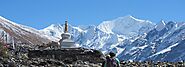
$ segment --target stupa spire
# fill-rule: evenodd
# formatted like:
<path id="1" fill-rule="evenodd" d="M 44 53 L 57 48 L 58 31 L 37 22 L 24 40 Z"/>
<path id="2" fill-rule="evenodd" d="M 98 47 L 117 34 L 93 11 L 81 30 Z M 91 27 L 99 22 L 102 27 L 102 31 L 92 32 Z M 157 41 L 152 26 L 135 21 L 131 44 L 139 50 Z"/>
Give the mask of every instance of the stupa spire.
<path id="1" fill-rule="evenodd" d="M 67 33 L 68 31 L 68 21 L 66 19 L 65 24 L 65 28 L 64 33 Z"/>

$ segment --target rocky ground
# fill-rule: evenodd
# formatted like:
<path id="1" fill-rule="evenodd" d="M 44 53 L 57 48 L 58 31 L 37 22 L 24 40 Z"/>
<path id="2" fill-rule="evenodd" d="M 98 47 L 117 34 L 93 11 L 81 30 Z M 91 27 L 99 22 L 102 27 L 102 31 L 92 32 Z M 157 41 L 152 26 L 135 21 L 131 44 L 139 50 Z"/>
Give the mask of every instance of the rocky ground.
<path id="1" fill-rule="evenodd" d="M 0 67 L 101 67 L 102 63 L 98 62 L 99 63 L 94 63 L 90 62 L 87 60 L 85 61 L 78 59 L 75 61 L 70 61 L 70 64 L 69 61 L 65 61 L 49 58 L 38 57 L 36 58 L 29 58 L 28 55 L 28 50 L 26 49 L 30 49 L 30 48 L 22 46 L 21 45 L 18 49 L 20 50 L 16 50 L 8 48 L 7 49 L 0 47 L 1 48 L 0 55 Z M 121 63 L 121 67 L 185 67 L 185 63 L 184 61 L 178 62 L 154 62 L 150 61 L 142 62 L 130 62 L 124 61 L 122 62 Z"/>
<path id="2" fill-rule="evenodd" d="M 83 59 L 85 58 L 78 57 L 78 59 L 74 61 L 66 60 L 59 60 L 54 58 L 42 57 L 44 55 L 40 55 L 38 58 L 37 56 L 33 57 L 29 57 L 28 54 L 30 50 L 33 50 L 32 46 L 28 46 L 24 45 L 20 46 L 17 46 L 16 49 L 12 49 L 11 47 L 4 47 L 4 45 L 0 44 L 0 67 L 100 67 L 101 65 L 101 63 L 95 63 L 89 62 L 90 60 L 89 61 L 87 60 L 83 61 L 85 60 L 80 60 L 80 58 Z M 87 51 L 88 50 L 80 49 L 79 52 Z M 77 56 L 83 56 L 83 54 L 84 53 L 78 53 L 80 55 Z M 51 51 L 46 53 L 50 54 L 53 51 L 49 50 L 49 51 Z M 76 55 L 74 54 L 72 53 L 77 53 L 77 52 L 73 51 L 72 52 L 71 54 Z M 89 55 L 89 59 L 91 59 L 94 57 L 90 57 Z M 66 53 L 62 53 L 62 54 L 67 55 Z M 61 50 L 65 52 L 67 50 Z M 95 55 L 94 54 L 90 52 L 90 54 L 91 54 Z M 88 54 L 89 54 L 89 52 L 85 52 Z M 47 52 L 45 50 L 44 49 L 45 53 Z M 85 53 L 84 56 L 85 55 L 86 55 Z M 73 55 L 72 57 L 74 57 Z M 64 57 L 63 59 L 65 59 Z M 85 59 L 87 59 L 86 57 Z M 56 55 L 56 52 L 55 53 Z"/>
<path id="3" fill-rule="evenodd" d="M 1 60 L 0 67 L 54 67 L 52 66 L 57 67 L 99 67 L 102 65 L 100 64 L 96 64 L 87 62 L 79 61 L 81 60 L 71 63 L 73 64 L 67 64 L 61 61 L 60 61 L 53 59 L 43 59 L 37 58 L 24 60 L 18 59 L 20 60 L 13 59 L 15 60 L 4 59 L 6 58 L 2 59 L 1 57 Z"/>
<path id="4" fill-rule="evenodd" d="M 82 61 L 79 60 L 74 62 L 71 64 L 64 63 L 64 62 L 53 59 L 43 59 L 39 58 L 27 59 L 22 59 L 8 58 L 10 59 L 6 58 L 2 58 L 1 56 L 0 61 L 0 67 L 101 67 L 102 64 L 100 63 L 89 63 L 87 60 L 86 62 Z M 159 62 L 155 63 L 145 62 L 121 62 L 121 67 L 185 67 L 185 62 L 177 62 L 171 63 L 173 62 Z"/>

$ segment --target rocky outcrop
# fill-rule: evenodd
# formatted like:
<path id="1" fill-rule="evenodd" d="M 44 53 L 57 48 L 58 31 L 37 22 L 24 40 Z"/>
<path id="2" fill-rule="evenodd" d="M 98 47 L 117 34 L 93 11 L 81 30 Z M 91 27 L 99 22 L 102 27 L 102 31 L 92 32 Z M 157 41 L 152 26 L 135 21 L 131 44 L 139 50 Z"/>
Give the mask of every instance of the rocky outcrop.
<path id="1" fill-rule="evenodd" d="M 52 59 L 50 58 L 62 61 L 65 63 L 70 64 L 74 62 L 79 60 L 83 61 L 87 61 L 93 63 L 99 63 L 103 62 L 104 58 L 104 56 L 100 51 L 92 49 L 78 48 L 61 48 L 63 49 L 58 49 L 42 50 L 29 50 L 28 57 L 31 58 L 39 58 Z"/>

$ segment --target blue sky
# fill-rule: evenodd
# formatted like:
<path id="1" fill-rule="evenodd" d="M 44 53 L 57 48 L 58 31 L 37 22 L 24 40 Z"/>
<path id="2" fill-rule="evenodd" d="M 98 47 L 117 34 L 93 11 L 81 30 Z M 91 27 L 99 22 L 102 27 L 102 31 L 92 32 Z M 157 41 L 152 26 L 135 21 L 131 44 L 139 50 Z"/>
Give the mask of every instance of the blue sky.
<path id="1" fill-rule="evenodd" d="M 171 21 L 175 21 L 180 22 L 185 21 L 185 0 L 0 0 L 0 15 L 8 19 L 17 23 L 33 27 L 34 28 L 41 29 L 46 27 L 52 24 L 63 24 L 66 19 L 68 19 L 69 23 L 73 25 L 92 25 L 90 24 L 96 25 L 100 24 L 102 21 L 115 19 L 115 18 L 124 16 L 129 15 L 131 15 L 137 18 L 142 19 L 149 20 L 156 23 L 160 22 L 160 20 Z"/>

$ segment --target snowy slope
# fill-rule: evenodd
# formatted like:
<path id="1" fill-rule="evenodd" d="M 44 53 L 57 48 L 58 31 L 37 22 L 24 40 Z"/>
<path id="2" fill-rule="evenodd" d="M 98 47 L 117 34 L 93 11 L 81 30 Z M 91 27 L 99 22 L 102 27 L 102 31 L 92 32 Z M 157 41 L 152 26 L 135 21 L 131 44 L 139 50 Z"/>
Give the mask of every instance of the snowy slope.
<path id="1" fill-rule="evenodd" d="M 34 45 L 32 44 L 37 44 L 48 43 L 50 40 L 47 36 L 43 35 L 37 30 L 33 28 L 26 26 L 18 24 L 15 23 L 4 18 L 0 16 L 0 25 L 1 35 L 4 33 L 2 32 L 6 33 L 7 36 L 8 36 L 7 39 L 11 40 L 15 40 L 15 42 L 26 43 L 30 44 Z M 0 37 L 2 37 L 6 38 L 5 37 L 7 37 L 3 35 L 3 36 Z M 9 41 L 10 43 L 12 42 L 10 41 Z"/>
<path id="2" fill-rule="evenodd" d="M 141 37 L 136 40 L 133 42 L 123 46 L 123 45 L 118 46 L 127 49 L 121 53 L 118 57 L 123 60 L 128 60 L 143 61 L 147 60 L 162 61 L 180 61 L 185 60 L 185 54 L 183 53 L 185 46 L 184 47 L 185 37 L 185 23 L 181 24 L 174 22 L 169 22 L 165 24 L 164 23 L 163 21 L 157 25 L 156 28 L 155 28 L 149 32 L 147 34 L 145 37 Z M 142 49 L 138 47 L 143 47 Z"/>

